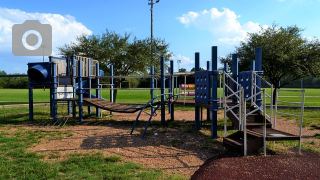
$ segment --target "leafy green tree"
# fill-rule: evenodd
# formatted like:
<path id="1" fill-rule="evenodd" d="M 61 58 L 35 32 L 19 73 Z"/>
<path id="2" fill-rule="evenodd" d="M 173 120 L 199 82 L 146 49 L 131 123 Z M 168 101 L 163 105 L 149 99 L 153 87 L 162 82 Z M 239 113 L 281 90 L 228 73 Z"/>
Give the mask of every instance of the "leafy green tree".
<path id="1" fill-rule="evenodd" d="M 194 72 L 195 71 L 195 67 L 193 67 L 190 71 L 190 72 Z M 204 68 L 200 67 L 199 69 L 200 71 L 205 70 Z"/>
<path id="2" fill-rule="evenodd" d="M 155 66 L 155 72 L 160 72 L 160 57 L 165 57 L 167 63 L 172 55 L 173 54 L 168 51 L 169 45 L 165 40 L 155 38 L 152 43 L 150 38 L 142 39 L 138 39 L 135 37 L 131 38 L 133 35 L 126 33 L 123 36 L 112 31 L 107 30 L 100 35 L 94 35 L 88 36 L 84 34 L 76 38 L 78 42 L 73 42 L 70 44 L 66 44 L 63 46 L 58 48 L 61 54 L 69 56 L 73 53 L 77 55 L 80 55 L 93 58 L 100 61 L 100 68 L 108 73 L 109 71 L 108 65 L 113 65 L 114 69 L 114 74 L 117 75 L 127 76 L 133 73 L 144 74 L 148 73 L 151 66 Z M 151 57 L 151 47 L 153 54 Z"/>
<path id="3" fill-rule="evenodd" d="M 186 72 L 186 69 L 185 68 L 181 68 L 180 67 L 179 72 Z"/>
<path id="4" fill-rule="evenodd" d="M 265 29 L 261 28 L 260 32 L 256 33 L 248 33 L 248 36 L 246 40 L 240 43 L 240 46 L 236 47 L 236 53 L 238 54 L 239 62 L 239 71 L 250 70 L 250 61 L 255 60 L 255 47 L 262 47 L 262 69 L 265 75 L 276 88 L 280 88 L 295 81 L 295 80 L 302 79 L 311 75 L 316 76 L 320 76 L 320 40 L 315 38 L 311 39 L 304 38 L 302 35 L 303 30 L 295 26 L 289 26 L 285 28 L 279 27 L 275 24 L 274 25 Z M 227 58 L 221 59 L 221 62 L 227 62 L 231 65 L 231 58 L 229 55 Z M 280 80 L 281 84 L 279 85 Z"/>
<path id="5" fill-rule="evenodd" d="M 138 39 L 130 34 L 126 33 L 123 35 L 107 30 L 100 35 L 94 35 L 88 36 L 84 34 L 76 38 L 77 42 L 58 47 L 60 53 L 66 56 L 70 56 L 72 53 L 88 57 L 99 60 L 100 68 L 106 72 L 109 72 L 109 65 L 113 65 L 114 75 L 119 76 L 127 76 L 133 74 L 147 74 L 151 66 L 155 66 L 155 73 L 160 73 L 160 57 L 164 57 L 167 62 L 173 54 L 168 51 L 169 45 L 165 40 L 156 38 L 151 42 L 151 38 L 142 39 Z M 119 79 L 116 83 L 116 87 L 118 87 L 120 82 L 126 79 Z"/>

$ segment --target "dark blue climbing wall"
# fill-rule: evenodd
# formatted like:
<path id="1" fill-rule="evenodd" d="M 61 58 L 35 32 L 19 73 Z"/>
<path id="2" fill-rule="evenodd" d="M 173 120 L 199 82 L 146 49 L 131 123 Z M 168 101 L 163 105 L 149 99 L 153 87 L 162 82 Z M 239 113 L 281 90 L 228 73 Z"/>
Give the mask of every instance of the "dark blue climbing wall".
<path id="1" fill-rule="evenodd" d="M 196 71 L 195 74 L 195 101 L 196 103 L 209 104 L 210 102 L 210 71 Z"/>

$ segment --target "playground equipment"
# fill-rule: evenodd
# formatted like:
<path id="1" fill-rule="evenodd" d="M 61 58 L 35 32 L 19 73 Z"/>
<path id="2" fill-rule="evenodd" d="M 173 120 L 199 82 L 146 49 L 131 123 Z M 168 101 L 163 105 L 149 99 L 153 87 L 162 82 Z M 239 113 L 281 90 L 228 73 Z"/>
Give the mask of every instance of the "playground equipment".
<path id="1" fill-rule="evenodd" d="M 280 112 L 277 111 L 277 102 L 275 105 L 275 111 L 274 122 L 272 125 L 273 111 L 273 85 L 269 83 L 264 79 L 262 77 L 263 72 L 261 68 L 262 66 L 262 52 L 261 48 L 256 48 L 255 59 L 255 63 L 251 63 L 251 71 L 247 71 L 238 73 L 238 61 L 235 53 L 232 57 L 233 62 L 232 65 L 232 77 L 225 72 L 223 72 L 224 84 L 223 83 L 224 92 L 229 91 L 223 98 L 224 106 L 224 137 L 223 141 L 224 145 L 238 151 L 244 155 L 245 155 L 264 146 L 264 153 L 266 156 L 266 141 L 289 140 L 299 140 L 299 152 L 300 154 L 301 142 L 301 135 L 304 100 L 304 89 L 303 92 L 302 103 L 294 103 L 300 105 L 301 105 L 301 115 L 300 127 L 299 136 L 280 131 L 275 129 L 276 125 L 276 114 Z M 227 116 L 239 131 L 236 132 L 226 137 L 226 118 Z M 270 87 L 271 96 L 267 94 L 265 89 L 261 88 L 261 80 Z M 266 112 L 266 98 L 270 98 L 270 116 Z M 232 103 L 227 103 L 226 99 L 232 98 Z M 282 114 L 291 115 L 293 114 L 282 113 Z M 291 102 L 280 101 L 287 103 L 293 103 Z M 278 101 L 278 97 L 276 96 L 276 102 Z M 232 83 L 231 87 L 228 81 Z"/>
<path id="2" fill-rule="evenodd" d="M 91 106 L 95 106 L 97 110 L 96 116 L 100 116 L 100 109 L 104 109 L 112 112 L 129 113 L 139 112 L 130 134 L 133 132 L 141 114 L 145 113 L 150 116 L 145 128 L 142 138 L 143 138 L 151 121 L 152 117 L 156 116 L 156 112 L 161 106 L 161 123 L 165 125 L 165 105 L 169 106 L 169 112 L 171 115 L 171 120 L 174 120 L 174 104 L 187 104 L 194 105 L 195 109 L 195 129 L 199 131 L 201 127 L 202 113 L 200 117 L 200 112 L 203 108 L 207 108 L 207 119 L 211 121 L 211 138 L 217 138 L 217 112 L 219 108 L 223 108 L 225 116 L 224 123 L 224 138 L 223 142 L 225 146 L 235 149 L 245 155 L 259 148 L 264 147 L 266 154 L 266 141 L 285 140 L 299 140 L 299 146 L 301 146 L 301 128 L 298 136 L 283 132 L 275 129 L 276 125 L 276 114 L 282 114 L 277 109 L 277 103 L 275 103 L 275 112 L 273 116 L 273 95 L 268 95 L 265 90 L 261 86 L 262 81 L 269 86 L 273 93 L 273 85 L 262 78 L 263 73 L 262 68 L 262 53 L 261 48 L 257 48 L 255 61 L 251 63 L 251 71 L 238 72 L 238 63 L 236 53 L 232 57 L 233 61 L 232 66 L 232 75 L 229 75 L 226 63 L 223 71 L 217 71 L 217 47 L 213 45 L 212 49 L 211 70 L 207 61 L 207 70 L 200 71 L 200 53 L 195 53 L 195 72 L 187 75 L 193 74 L 195 79 L 195 84 L 186 84 L 186 80 L 180 86 L 179 94 L 174 92 L 175 77 L 179 76 L 173 72 L 173 61 L 170 61 L 169 74 L 165 74 L 165 60 L 161 57 L 161 71 L 160 75 L 155 75 L 153 66 L 151 68 L 149 76 L 113 76 L 113 66 L 110 66 L 110 76 L 100 76 L 104 72 L 99 71 L 99 66 L 98 61 L 83 57 L 75 56 L 66 59 L 49 57 L 49 62 L 43 63 L 28 63 L 29 68 L 28 72 L 29 78 L 29 102 L 30 120 L 33 120 L 32 95 L 32 87 L 50 87 L 50 114 L 55 122 L 57 119 L 57 101 L 68 101 L 68 113 L 71 114 L 71 105 L 73 117 L 76 118 L 75 107 L 79 106 L 79 121 L 83 122 L 83 106 L 87 104 L 89 113 L 91 113 Z M 151 100 L 143 106 L 137 107 L 123 105 L 112 102 L 113 98 L 114 82 L 114 78 L 150 78 L 151 86 L 150 90 Z M 230 119 L 233 124 L 239 131 L 227 136 L 226 117 Z M 109 89 L 111 93 L 110 101 L 107 101 L 99 96 L 99 91 L 103 89 Z M 110 78 L 110 88 L 103 88 L 99 87 L 99 80 L 103 78 Z M 160 77 L 161 91 L 160 95 L 155 96 L 155 78 Z M 218 107 L 218 99 L 217 94 L 218 82 L 218 74 L 220 74 L 220 106 Z M 266 98 L 270 98 L 271 103 L 270 108 L 270 116 L 266 112 Z M 166 77 L 169 81 L 169 93 L 165 93 L 165 81 Z M 301 107 L 301 125 L 302 122 L 304 102 L 302 100 Z M 194 99 L 186 99 L 186 95 L 194 95 Z M 151 108 L 151 113 L 145 112 L 146 108 Z M 179 73 L 186 79 L 187 73 L 183 74 Z M 91 93 L 92 89 L 96 90 L 95 95 Z M 223 82 L 223 91 L 221 91 L 221 82 Z M 183 94 L 184 99 L 177 99 Z M 274 115 L 274 123 L 271 122 Z M 279 102 L 275 96 L 276 102 Z"/>

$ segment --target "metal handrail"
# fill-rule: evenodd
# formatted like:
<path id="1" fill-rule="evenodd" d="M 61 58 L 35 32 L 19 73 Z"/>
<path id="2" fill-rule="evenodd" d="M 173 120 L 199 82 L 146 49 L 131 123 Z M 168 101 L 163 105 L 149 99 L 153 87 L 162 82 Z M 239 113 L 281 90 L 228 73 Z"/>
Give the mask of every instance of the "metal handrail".
<path id="1" fill-rule="evenodd" d="M 251 103 L 254 104 L 255 104 L 257 95 L 258 95 L 256 91 L 257 91 L 258 88 L 262 93 L 263 89 L 258 86 L 257 86 L 256 82 L 257 78 L 259 78 L 269 86 L 270 86 L 271 94 L 271 95 L 268 94 L 264 91 L 263 95 L 265 95 L 262 97 L 266 98 L 266 97 L 270 98 L 270 103 L 271 101 L 270 108 L 270 117 L 268 114 L 267 116 L 270 120 L 271 124 L 272 123 L 273 111 L 273 93 L 274 87 L 273 89 L 273 84 L 270 83 L 264 79 L 264 78 L 257 74 L 257 71 L 252 71 L 252 85 L 251 94 L 255 97 L 251 99 Z M 263 112 L 264 112 L 263 108 L 260 108 L 262 113 Z M 262 100 L 266 102 L 266 99 L 265 99 Z M 275 124 L 275 119 L 274 122 L 273 124 Z M 256 92 L 253 92 L 254 91 Z M 256 95 L 253 95 L 254 94 Z"/>
<path id="2" fill-rule="evenodd" d="M 274 128 L 276 128 L 276 115 L 278 114 L 282 114 L 296 117 L 300 117 L 300 121 L 299 138 L 299 149 L 298 151 L 300 155 L 301 153 L 301 142 L 302 130 L 303 118 L 304 108 L 305 94 L 305 90 L 284 90 L 276 89 L 275 107 L 274 122 Z M 297 92 L 301 92 L 302 94 L 302 102 L 300 103 L 290 103 L 299 105 L 301 105 L 296 107 L 301 107 L 301 114 L 299 115 L 301 116 L 292 114 L 280 112 L 277 110 L 277 106 L 278 102 L 285 102 L 283 101 L 278 101 L 278 92 L 281 91 L 286 91 Z M 287 102 L 289 103 L 291 102 Z"/>
<path id="3" fill-rule="evenodd" d="M 224 135 L 226 138 L 226 130 L 227 132 L 226 123 L 226 113 L 228 112 L 232 113 L 235 118 L 239 121 L 239 129 L 242 129 L 243 124 L 242 119 L 242 109 L 243 107 L 242 102 L 243 102 L 242 98 L 244 93 L 243 92 L 244 90 L 242 86 L 237 82 L 229 75 L 224 71 L 223 72 L 223 92 L 225 93 L 226 88 L 232 93 L 229 95 L 224 94 L 223 98 L 224 116 Z M 237 104 L 230 108 L 227 104 L 226 102 L 226 98 L 230 98 L 231 97 L 236 97 L 238 104 Z M 236 91 L 235 91 L 226 84 L 226 78 L 228 78 L 233 82 L 236 84 L 238 90 Z M 238 115 L 232 110 L 238 107 L 239 108 L 239 112 Z"/>

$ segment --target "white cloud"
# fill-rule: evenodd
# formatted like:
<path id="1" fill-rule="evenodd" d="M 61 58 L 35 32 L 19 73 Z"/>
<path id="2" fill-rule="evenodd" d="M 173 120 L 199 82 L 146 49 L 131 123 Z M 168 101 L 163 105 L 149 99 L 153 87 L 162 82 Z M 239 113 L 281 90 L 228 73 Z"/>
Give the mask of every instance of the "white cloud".
<path id="1" fill-rule="evenodd" d="M 195 61 L 190 59 L 190 58 L 183 56 L 180 54 L 176 57 L 177 60 L 181 60 L 181 66 L 193 64 L 195 63 Z"/>
<path id="2" fill-rule="evenodd" d="M 186 28 L 193 26 L 197 29 L 210 31 L 214 38 L 214 43 L 230 44 L 235 45 L 239 43 L 240 41 L 244 40 L 248 32 L 258 32 L 260 29 L 259 23 L 255 23 L 250 21 L 241 25 L 239 21 L 238 22 L 239 15 L 227 8 L 223 8 L 223 10 L 221 13 L 217 8 L 213 8 L 208 11 L 204 10 L 199 12 L 188 12 L 187 14 L 183 14 L 182 16 L 177 18 L 181 23 L 185 25 Z"/>
<path id="3" fill-rule="evenodd" d="M 43 24 L 49 24 L 52 26 L 52 30 L 53 34 L 52 33 L 53 52 L 57 52 L 56 47 L 61 46 L 67 43 L 68 45 L 71 41 L 75 42 L 75 37 L 82 34 L 86 34 L 91 35 L 92 31 L 88 29 L 82 24 L 76 21 L 74 17 L 70 15 L 66 15 L 64 16 L 59 14 L 41 13 L 30 13 L 22 11 L 18 9 L 14 9 L 0 8 L 0 51 L 4 51 L 6 52 L 11 51 L 12 43 L 12 26 L 15 24 L 23 24 L 25 20 L 39 20 Z"/>

